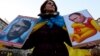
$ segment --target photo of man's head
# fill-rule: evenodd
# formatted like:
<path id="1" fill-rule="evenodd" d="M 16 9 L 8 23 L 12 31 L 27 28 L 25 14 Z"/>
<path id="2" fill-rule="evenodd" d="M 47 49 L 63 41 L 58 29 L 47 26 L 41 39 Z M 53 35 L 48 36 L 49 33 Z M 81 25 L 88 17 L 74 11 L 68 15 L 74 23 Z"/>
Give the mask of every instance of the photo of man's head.
<path id="1" fill-rule="evenodd" d="M 8 40 L 12 40 L 18 38 L 20 38 L 21 35 L 28 30 L 31 26 L 31 22 L 27 20 L 21 20 L 13 24 L 8 32 L 7 37 Z"/>
<path id="2" fill-rule="evenodd" d="M 25 42 L 28 38 L 32 31 L 34 26 L 37 22 L 38 20 L 36 18 L 32 17 L 19 15 L 19 16 L 16 17 L 11 23 L 6 26 L 8 27 L 5 27 L 2 31 L 1 33 L 0 31 L 0 42 L 4 43 L 4 45 L 8 46 L 12 46 L 16 47 L 21 48 Z"/>

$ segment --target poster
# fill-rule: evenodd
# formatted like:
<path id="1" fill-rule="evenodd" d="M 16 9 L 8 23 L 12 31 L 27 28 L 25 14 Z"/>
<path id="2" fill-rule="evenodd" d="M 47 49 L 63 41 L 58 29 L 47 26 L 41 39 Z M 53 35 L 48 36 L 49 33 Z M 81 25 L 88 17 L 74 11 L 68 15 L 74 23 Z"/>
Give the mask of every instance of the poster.
<path id="1" fill-rule="evenodd" d="M 16 17 L 8 26 L 4 28 L 2 32 L 0 32 L 0 42 L 4 43 L 4 45 L 15 47 L 21 48 L 26 40 L 27 40 L 28 37 L 32 31 L 33 28 L 37 21 L 37 19 L 33 17 L 31 17 L 19 15 L 19 16 Z"/>
<path id="2" fill-rule="evenodd" d="M 64 20 L 68 31 L 68 33 L 70 37 L 71 42 L 73 46 L 81 45 L 82 44 L 91 42 L 100 40 L 100 27 L 93 18 L 88 11 L 89 10 L 81 10 L 83 11 L 78 11 L 64 16 Z"/>

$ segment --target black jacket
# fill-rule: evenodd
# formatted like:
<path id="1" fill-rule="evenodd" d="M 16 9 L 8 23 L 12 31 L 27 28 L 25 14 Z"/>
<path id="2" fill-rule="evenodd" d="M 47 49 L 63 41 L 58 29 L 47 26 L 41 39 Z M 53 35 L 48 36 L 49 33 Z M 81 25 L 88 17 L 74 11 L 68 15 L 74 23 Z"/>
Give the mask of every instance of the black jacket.
<path id="1" fill-rule="evenodd" d="M 32 55 L 35 56 L 68 56 L 68 52 L 66 46 L 64 44 L 65 41 L 68 45 L 72 46 L 71 45 L 71 44 L 67 31 L 63 30 L 62 27 L 60 27 L 55 24 L 54 23 L 52 28 L 50 28 L 46 23 L 45 25 L 41 27 L 41 28 L 36 31 L 32 33 L 31 34 L 27 40 L 22 48 L 23 49 L 28 49 L 34 47 L 35 47 L 35 48 Z"/>

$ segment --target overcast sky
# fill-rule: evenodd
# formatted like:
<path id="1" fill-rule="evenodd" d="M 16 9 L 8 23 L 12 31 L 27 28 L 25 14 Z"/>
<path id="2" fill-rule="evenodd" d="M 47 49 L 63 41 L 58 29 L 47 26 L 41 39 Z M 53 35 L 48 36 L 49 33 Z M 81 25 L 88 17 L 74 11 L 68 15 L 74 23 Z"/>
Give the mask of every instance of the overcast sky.
<path id="1" fill-rule="evenodd" d="M 37 16 L 40 12 L 40 8 L 41 4 L 46 0 L 0 0 L 0 19 L 1 17 L 4 21 L 6 19 L 9 23 L 19 15 L 29 16 L 34 17 L 39 17 Z M 99 9 L 100 5 L 99 7 L 100 3 L 100 0 L 54 0 L 56 3 L 58 7 L 58 11 L 59 11 L 61 15 L 65 15 L 69 14 L 73 12 L 80 11 L 86 9 L 87 9 L 94 18 L 95 19 L 99 18 L 100 16 L 100 7 Z"/>

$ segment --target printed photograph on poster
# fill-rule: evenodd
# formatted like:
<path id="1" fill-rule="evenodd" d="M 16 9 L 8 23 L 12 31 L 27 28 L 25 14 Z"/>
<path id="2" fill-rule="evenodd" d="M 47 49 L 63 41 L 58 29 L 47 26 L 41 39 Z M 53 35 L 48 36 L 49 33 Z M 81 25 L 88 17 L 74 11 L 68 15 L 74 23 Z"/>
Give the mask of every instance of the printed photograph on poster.
<path id="1" fill-rule="evenodd" d="M 20 48 L 23 46 L 24 42 L 25 42 L 32 31 L 33 28 L 37 21 L 37 19 L 32 17 L 24 16 L 19 15 L 19 16 L 14 19 L 8 26 L 4 28 L 2 32 L 0 32 L 0 42 L 4 43 L 4 45 L 17 47 Z"/>
<path id="2" fill-rule="evenodd" d="M 65 15 L 64 18 L 65 23 L 68 31 L 69 37 L 70 35 L 70 39 L 71 41 L 73 46 L 78 45 L 84 43 L 88 43 L 88 42 L 100 40 L 100 27 L 97 23 L 93 18 L 91 15 L 88 11 L 89 10 L 83 10 L 81 11 L 75 12 L 68 15 Z"/>

